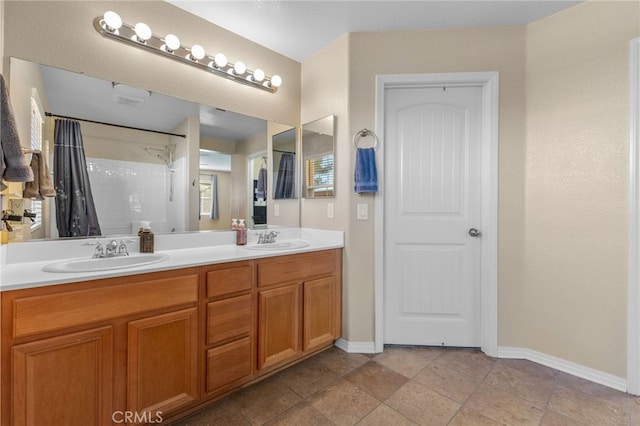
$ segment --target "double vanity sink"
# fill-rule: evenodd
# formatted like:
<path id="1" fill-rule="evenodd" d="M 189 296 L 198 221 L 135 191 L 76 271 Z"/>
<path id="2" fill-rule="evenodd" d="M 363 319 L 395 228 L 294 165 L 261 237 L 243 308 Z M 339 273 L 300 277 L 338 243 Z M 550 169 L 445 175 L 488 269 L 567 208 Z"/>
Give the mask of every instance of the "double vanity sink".
<path id="1" fill-rule="evenodd" d="M 155 239 L 155 254 L 138 253 L 136 242 L 129 241 L 129 256 L 117 256 L 92 259 L 94 248 L 88 248 L 87 240 L 73 240 L 37 241 L 4 246 L 5 252 L 4 258 L 6 263 L 0 267 L 0 290 L 4 291 L 25 288 L 67 283 L 83 279 L 95 279 L 160 271 L 218 263 L 252 259 L 344 247 L 344 234 L 339 231 L 319 230 L 304 228 L 277 227 L 278 237 L 275 241 L 258 244 L 259 231 L 250 231 L 248 245 L 236 245 L 236 235 L 235 231 L 198 232 L 179 234 L 156 234 Z"/>
<path id="2" fill-rule="evenodd" d="M 341 232 L 291 228 L 279 230 L 279 240 L 257 243 L 255 232 L 249 234 L 249 245 L 236 246 L 234 231 L 155 235 L 155 254 L 137 253 L 135 241 L 129 244 L 130 255 L 118 254 L 91 259 L 97 241 L 77 240 L 17 244 L 0 247 L 5 263 L 0 269 L 0 296 L 3 379 L 0 388 L 1 424 L 49 424 L 52 418 L 72 419 L 67 424 L 113 424 L 115 413 L 159 413 L 169 422 L 207 406 L 238 389 L 260 381 L 332 346 L 342 331 L 342 251 L 345 235 Z M 75 391 L 66 393 L 63 404 L 59 402 L 60 384 L 71 377 Z"/>
<path id="3" fill-rule="evenodd" d="M 141 253 L 132 255 L 96 258 L 86 258 L 65 260 L 48 264 L 41 269 L 45 272 L 70 273 L 92 272 L 136 267 L 154 264 L 166 261 L 171 257 L 167 254 L 143 254 Z M 277 242 L 242 246 L 242 248 L 249 250 L 262 251 L 274 251 L 295 250 L 307 247 L 311 244 L 307 241 L 301 240 L 290 240 Z"/>

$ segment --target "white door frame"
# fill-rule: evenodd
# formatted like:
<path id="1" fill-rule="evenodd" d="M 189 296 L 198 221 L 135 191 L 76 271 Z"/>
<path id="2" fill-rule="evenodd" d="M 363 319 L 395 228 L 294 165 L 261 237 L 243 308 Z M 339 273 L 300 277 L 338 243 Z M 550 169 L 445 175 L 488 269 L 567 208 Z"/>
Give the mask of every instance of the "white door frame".
<path id="1" fill-rule="evenodd" d="M 498 72 L 472 72 L 466 73 L 397 74 L 381 75 L 376 76 L 376 133 L 381 140 L 377 150 L 379 190 L 376 196 L 375 221 L 375 352 L 382 352 L 384 343 L 383 329 L 384 299 L 384 169 L 385 131 L 384 127 L 385 89 L 397 87 L 428 86 L 477 86 L 482 88 L 482 129 L 481 142 L 482 146 L 481 171 L 482 188 L 481 215 L 481 293 L 480 297 L 481 309 L 481 348 L 484 353 L 495 358 L 498 354 L 498 308 L 497 277 L 498 195 L 498 127 L 499 109 L 498 104 L 499 76 Z"/>
<path id="2" fill-rule="evenodd" d="M 628 293 L 628 333 L 627 370 L 627 392 L 634 395 L 640 395 L 640 258 L 640 123 L 640 37 L 630 41 L 630 105 L 629 174 L 629 248 Z"/>

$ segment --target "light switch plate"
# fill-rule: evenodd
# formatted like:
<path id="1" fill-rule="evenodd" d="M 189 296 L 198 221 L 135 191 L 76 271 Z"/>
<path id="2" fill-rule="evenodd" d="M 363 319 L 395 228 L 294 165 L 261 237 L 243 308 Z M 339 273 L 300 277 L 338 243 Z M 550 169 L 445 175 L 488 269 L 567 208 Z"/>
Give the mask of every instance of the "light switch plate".
<path id="1" fill-rule="evenodd" d="M 9 210 L 11 210 L 12 211 L 14 215 L 22 216 L 24 211 L 24 204 L 22 199 L 11 199 L 9 205 Z"/>
<path id="2" fill-rule="evenodd" d="M 367 220 L 368 218 L 368 204 L 358 204 L 357 207 L 357 220 Z"/>
<path id="3" fill-rule="evenodd" d="M 327 206 L 327 217 L 330 219 L 334 219 L 335 216 L 334 205 L 333 203 L 328 203 Z"/>
<path id="4" fill-rule="evenodd" d="M 274 216 L 278 217 L 280 215 L 279 204 L 274 204 Z"/>

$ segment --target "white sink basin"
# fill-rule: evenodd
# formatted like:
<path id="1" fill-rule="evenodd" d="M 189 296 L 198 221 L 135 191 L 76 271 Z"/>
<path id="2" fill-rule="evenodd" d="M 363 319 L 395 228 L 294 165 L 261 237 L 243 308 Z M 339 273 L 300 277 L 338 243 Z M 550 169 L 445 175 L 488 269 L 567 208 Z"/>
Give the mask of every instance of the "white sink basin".
<path id="1" fill-rule="evenodd" d="M 134 267 L 152 264 L 162 262 L 169 259 L 168 254 L 142 254 L 138 255 L 92 259 L 78 259 L 58 262 L 47 265 L 42 270 L 46 272 L 59 272 L 63 273 L 82 272 L 91 272 Z"/>
<path id="2" fill-rule="evenodd" d="M 263 244 L 254 244 L 245 246 L 246 249 L 253 250 L 265 251 L 270 250 L 289 250 L 302 248 L 308 246 L 309 242 L 302 240 L 289 240 L 285 241 Z"/>

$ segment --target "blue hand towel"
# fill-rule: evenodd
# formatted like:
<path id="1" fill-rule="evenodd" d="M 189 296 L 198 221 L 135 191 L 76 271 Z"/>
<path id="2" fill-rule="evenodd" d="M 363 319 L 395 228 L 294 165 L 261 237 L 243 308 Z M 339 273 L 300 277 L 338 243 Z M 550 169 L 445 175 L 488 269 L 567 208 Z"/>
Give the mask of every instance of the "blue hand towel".
<path id="1" fill-rule="evenodd" d="M 375 159 L 375 148 L 357 148 L 354 178 L 355 185 L 354 189 L 357 194 L 372 192 L 376 193 L 378 189 L 377 178 L 377 171 Z"/>

